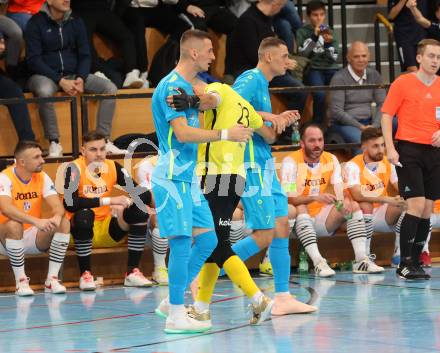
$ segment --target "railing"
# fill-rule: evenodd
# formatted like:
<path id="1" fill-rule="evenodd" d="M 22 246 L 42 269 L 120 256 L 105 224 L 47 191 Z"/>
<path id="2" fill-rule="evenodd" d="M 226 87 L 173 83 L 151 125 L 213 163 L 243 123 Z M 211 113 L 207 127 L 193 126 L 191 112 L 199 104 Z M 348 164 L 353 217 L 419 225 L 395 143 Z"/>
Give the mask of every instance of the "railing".
<path id="1" fill-rule="evenodd" d="M 374 23 L 375 52 L 376 71 L 381 72 L 381 59 L 380 36 L 380 23 L 384 26 L 387 31 L 388 41 L 388 51 L 389 73 L 389 78 L 390 82 L 393 82 L 395 78 L 394 55 L 394 43 L 393 26 L 382 13 L 376 13 Z"/>
<path id="2" fill-rule="evenodd" d="M 90 100 L 97 100 L 120 99 L 131 99 L 148 98 L 152 98 L 152 93 L 134 93 L 132 94 L 116 94 L 112 95 L 94 94 L 85 94 L 81 96 L 81 122 L 82 132 L 85 133 L 89 131 L 89 125 L 88 102 Z"/>
<path id="3" fill-rule="evenodd" d="M 79 135 L 78 128 L 78 119 L 77 108 L 76 97 L 66 96 L 61 96 L 59 97 L 50 97 L 44 98 L 40 97 L 28 98 L 18 98 L 0 99 L 0 105 L 6 105 L 24 103 L 28 104 L 33 103 L 48 103 L 65 102 L 69 102 L 70 107 L 71 121 L 72 148 L 72 153 L 75 157 L 79 154 L 79 150 L 78 135 Z"/>
<path id="4" fill-rule="evenodd" d="M 0 105 L 23 103 L 40 103 L 69 102 L 71 114 L 72 155 L 58 158 L 51 158 L 49 162 L 64 162 L 76 158 L 79 154 L 79 141 L 78 118 L 76 97 L 64 96 L 59 97 L 39 98 L 24 98 L 0 99 Z M 390 84 L 367 84 L 365 85 L 324 86 L 290 87 L 284 87 L 270 88 L 270 93 L 280 95 L 291 93 L 300 92 L 332 91 L 337 90 L 354 90 L 377 89 L 387 89 Z M 152 98 L 152 93 L 143 93 L 125 94 L 120 94 L 109 95 L 97 94 L 85 94 L 80 97 L 81 105 L 81 125 L 83 134 L 89 130 L 89 116 L 88 101 L 91 100 L 126 99 Z M 341 145 L 326 145 L 326 149 L 330 150 L 339 149 L 351 149 L 360 146 L 357 144 L 345 144 Z M 274 146 L 273 151 L 286 150 L 292 150 L 297 148 L 293 146 Z M 151 154 L 142 152 L 133 154 L 133 157 L 142 157 Z M 120 158 L 120 156 L 108 156 L 111 158 Z M 8 162 L 12 162 L 11 158 Z"/>

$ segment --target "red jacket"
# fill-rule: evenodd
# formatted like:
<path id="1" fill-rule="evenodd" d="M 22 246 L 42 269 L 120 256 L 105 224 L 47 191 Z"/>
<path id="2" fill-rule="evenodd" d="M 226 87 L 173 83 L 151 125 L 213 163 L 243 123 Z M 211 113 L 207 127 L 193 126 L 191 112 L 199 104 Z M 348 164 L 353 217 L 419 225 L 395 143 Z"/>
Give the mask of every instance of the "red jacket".
<path id="1" fill-rule="evenodd" d="M 7 7 L 7 12 L 12 13 L 26 13 L 34 15 L 34 14 L 38 13 L 45 0 L 9 0 L 8 9 Z"/>

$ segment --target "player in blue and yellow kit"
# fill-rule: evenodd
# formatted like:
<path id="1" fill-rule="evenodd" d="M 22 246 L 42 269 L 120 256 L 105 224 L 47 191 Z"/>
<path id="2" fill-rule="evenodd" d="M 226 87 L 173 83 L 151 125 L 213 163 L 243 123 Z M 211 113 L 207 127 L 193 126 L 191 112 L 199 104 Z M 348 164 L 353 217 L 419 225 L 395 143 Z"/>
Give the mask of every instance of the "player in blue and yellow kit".
<path id="1" fill-rule="evenodd" d="M 288 202 L 286 194 L 282 189 L 276 173 L 274 160 L 271 153 L 271 147 L 258 135 L 254 135 L 248 144 L 245 153 L 245 159 L 247 163 L 246 188 L 242 200 L 247 228 L 254 230 L 252 235 L 240 241 L 233 246 L 233 250 L 241 259 L 245 260 L 270 245 L 269 250 L 269 255 L 273 270 L 276 293 L 272 310 L 272 315 L 282 315 L 296 313 L 314 312 L 316 308 L 298 301 L 289 294 L 290 263 L 289 244 Z M 276 122 L 273 115 L 268 87 L 271 80 L 275 77 L 285 73 L 288 65 L 288 52 L 287 47 L 283 41 L 274 37 L 268 37 L 261 42 L 258 52 L 259 61 L 256 68 L 244 72 L 238 77 L 233 86 L 234 90 L 251 103 L 255 110 L 261 114 L 265 120 Z M 286 111 L 280 115 L 289 121 L 293 121 L 299 118 L 299 114 L 295 111 Z"/>
<path id="2" fill-rule="evenodd" d="M 197 73 L 207 71 L 214 58 L 211 40 L 207 33 L 195 30 L 189 30 L 182 35 L 180 46 L 180 58 L 176 68 L 161 81 L 155 91 L 152 101 L 154 123 L 159 142 L 159 159 L 152 177 L 152 190 L 156 204 L 157 216 L 161 236 L 169 238 L 169 299 L 164 299 L 156 310 L 159 315 L 167 315 L 165 330 L 168 333 L 193 333 L 207 331 L 211 326 L 207 322 L 199 321 L 188 316 L 184 306 L 184 292 L 188 284 L 197 275 L 206 259 L 210 256 L 217 244 L 212 215 L 206 200 L 200 190 L 194 171 L 197 159 L 197 144 L 203 142 L 211 142 L 223 139 L 246 143 L 252 134 L 252 130 L 239 125 L 228 129 L 205 130 L 199 127 L 197 99 L 193 102 L 193 106 L 178 112 L 168 105 L 166 99 L 171 94 L 179 93 L 179 86 L 189 94 L 194 94 L 191 84 L 195 79 Z M 194 243 L 191 249 L 192 237 L 194 237 Z M 213 100 L 218 99 L 212 95 Z"/>
<path id="3" fill-rule="evenodd" d="M 266 320 L 270 314 L 273 301 L 258 288 L 242 260 L 231 249 L 230 235 L 232 216 L 243 192 L 245 183 L 246 171 L 244 159 L 245 144 L 227 141 L 217 141 L 199 144 L 197 173 L 201 178 L 201 186 L 212 213 L 218 240 L 218 244 L 202 268 L 199 277 L 199 288 L 194 306 L 190 307 L 189 312 L 193 317 L 206 322 L 210 322 L 210 316 L 209 307 L 220 270 L 222 267 L 234 284 L 241 288 L 252 304 L 252 315 L 250 321 L 251 325 L 257 325 Z M 237 124 L 252 128 L 268 142 L 275 142 L 276 132 L 271 128 L 265 125 L 262 118 L 251 105 L 226 84 L 214 83 L 207 85 L 201 83 L 192 86 L 198 90 L 206 92 L 199 97 L 204 106 L 212 108 L 204 112 L 204 125 L 206 129 L 226 129 Z M 187 105 L 196 98 L 185 93 L 170 97 L 170 102 L 177 111 L 183 101 Z M 207 94 L 215 95 L 217 99 L 212 106 L 206 101 Z"/>

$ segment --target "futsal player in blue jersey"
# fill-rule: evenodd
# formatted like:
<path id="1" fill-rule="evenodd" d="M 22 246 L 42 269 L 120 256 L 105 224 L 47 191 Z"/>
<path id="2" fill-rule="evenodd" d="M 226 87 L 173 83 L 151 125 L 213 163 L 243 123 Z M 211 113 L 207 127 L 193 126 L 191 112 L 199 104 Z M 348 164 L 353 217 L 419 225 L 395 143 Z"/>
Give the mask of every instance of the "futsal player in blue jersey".
<path id="1" fill-rule="evenodd" d="M 247 145 L 245 153 L 245 160 L 247 168 L 245 193 L 241 199 L 244 210 L 247 228 L 254 230 L 252 235 L 241 240 L 232 246 L 234 251 L 243 261 L 269 246 L 269 256 L 272 266 L 275 285 L 275 296 L 271 315 L 283 315 L 297 313 L 303 313 L 317 311 L 316 307 L 308 305 L 296 300 L 289 292 L 290 264 L 289 243 L 288 204 L 287 196 L 282 189 L 276 173 L 274 160 L 271 153 L 271 147 L 256 133 Z M 258 52 L 259 61 L 256 68 L 243 72 L 236 80 L 233 87 L 240 95 L 251 103 L 257 112 L 261 114 L 266 121 L 277 121 L 272 112 L 269 90 L 269 82 L 275 77 L 285 74 L 289 60 L 287 46 L 283 41 L 275 37 L 268 37 L 261 41 Z M 280 115 L 293 122 L 300 117 L 297 111 L 286 111 Z"/>
<path id="2" fill-rule="evenodd" d="M 159 143 L 159 155 L 158 162 L 152 176 L 152 191 L 155 199 L 160 235 L 168 238 L 170 251 L 168 267 L 169 275 L 169 298 L 164 299 L 156 310 L 157 315 L 167 316 L 165 333 L 194 333 L 206 331 L 212 327 L 206 322 L 196 320 L 188 315 L 184 306 L 184 291 L 217 245 L 217 238 L 211 212 L 207 202 L 201 191 L 194 172 L 197 159 L 197 143 L 225 140 L 240 142 L 247 142 L 252 135 L 252 129 L 238 126 L 222 130 L 207 130 L 199 128 L 198 107 L 203 111 L 203 106 L 199 106 L 199 98 L 195 96 L 188 109 L 178 112 L 168 105 L 166 99 L 171 94 L 179 94 L 182 88 L 189 96 L 194 94 L 192 87 L 198 73 L 207 71 L 210 65 L 215 58 L 210 37 L 205 31 L 189 30 L 182 35 L 180 46 L 180 59 L 175 69 L 160 81 L 153 95 L 152 101 L 153 119 Z M 216 95 L 208 96 L 207 103 L 213 104 L 210 100 L 218 100 Z"/>

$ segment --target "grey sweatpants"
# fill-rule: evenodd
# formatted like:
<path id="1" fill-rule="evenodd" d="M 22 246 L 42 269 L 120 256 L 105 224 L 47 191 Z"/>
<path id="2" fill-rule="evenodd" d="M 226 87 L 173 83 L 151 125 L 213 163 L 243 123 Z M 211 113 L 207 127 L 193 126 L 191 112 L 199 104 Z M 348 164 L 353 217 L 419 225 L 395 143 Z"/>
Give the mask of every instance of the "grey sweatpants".
<path id="1" fill-rule="evenodd" d="M 39 103 L 39 114 L 42 121 L 46 139 L 53 140 L 59 138 L 59 132 L 56 115 L 53 103 Z M 107 137 L 110 136 L 115 107 L 115 99 L 108 99 L 100 102 L 97 114 L 97 123 L 96 130 L 98 130 Z M 52 97 L 56 92 L 60 90 L 59 86 L 52 80 L 45 76 L 39 75 L 33 75 L 27 82 L 28 89 L 37 97 Z M 116 94 L 117 88 L 111 81 L 89 74 L 84 84 L 84 93 L 109 94 Z"/>

